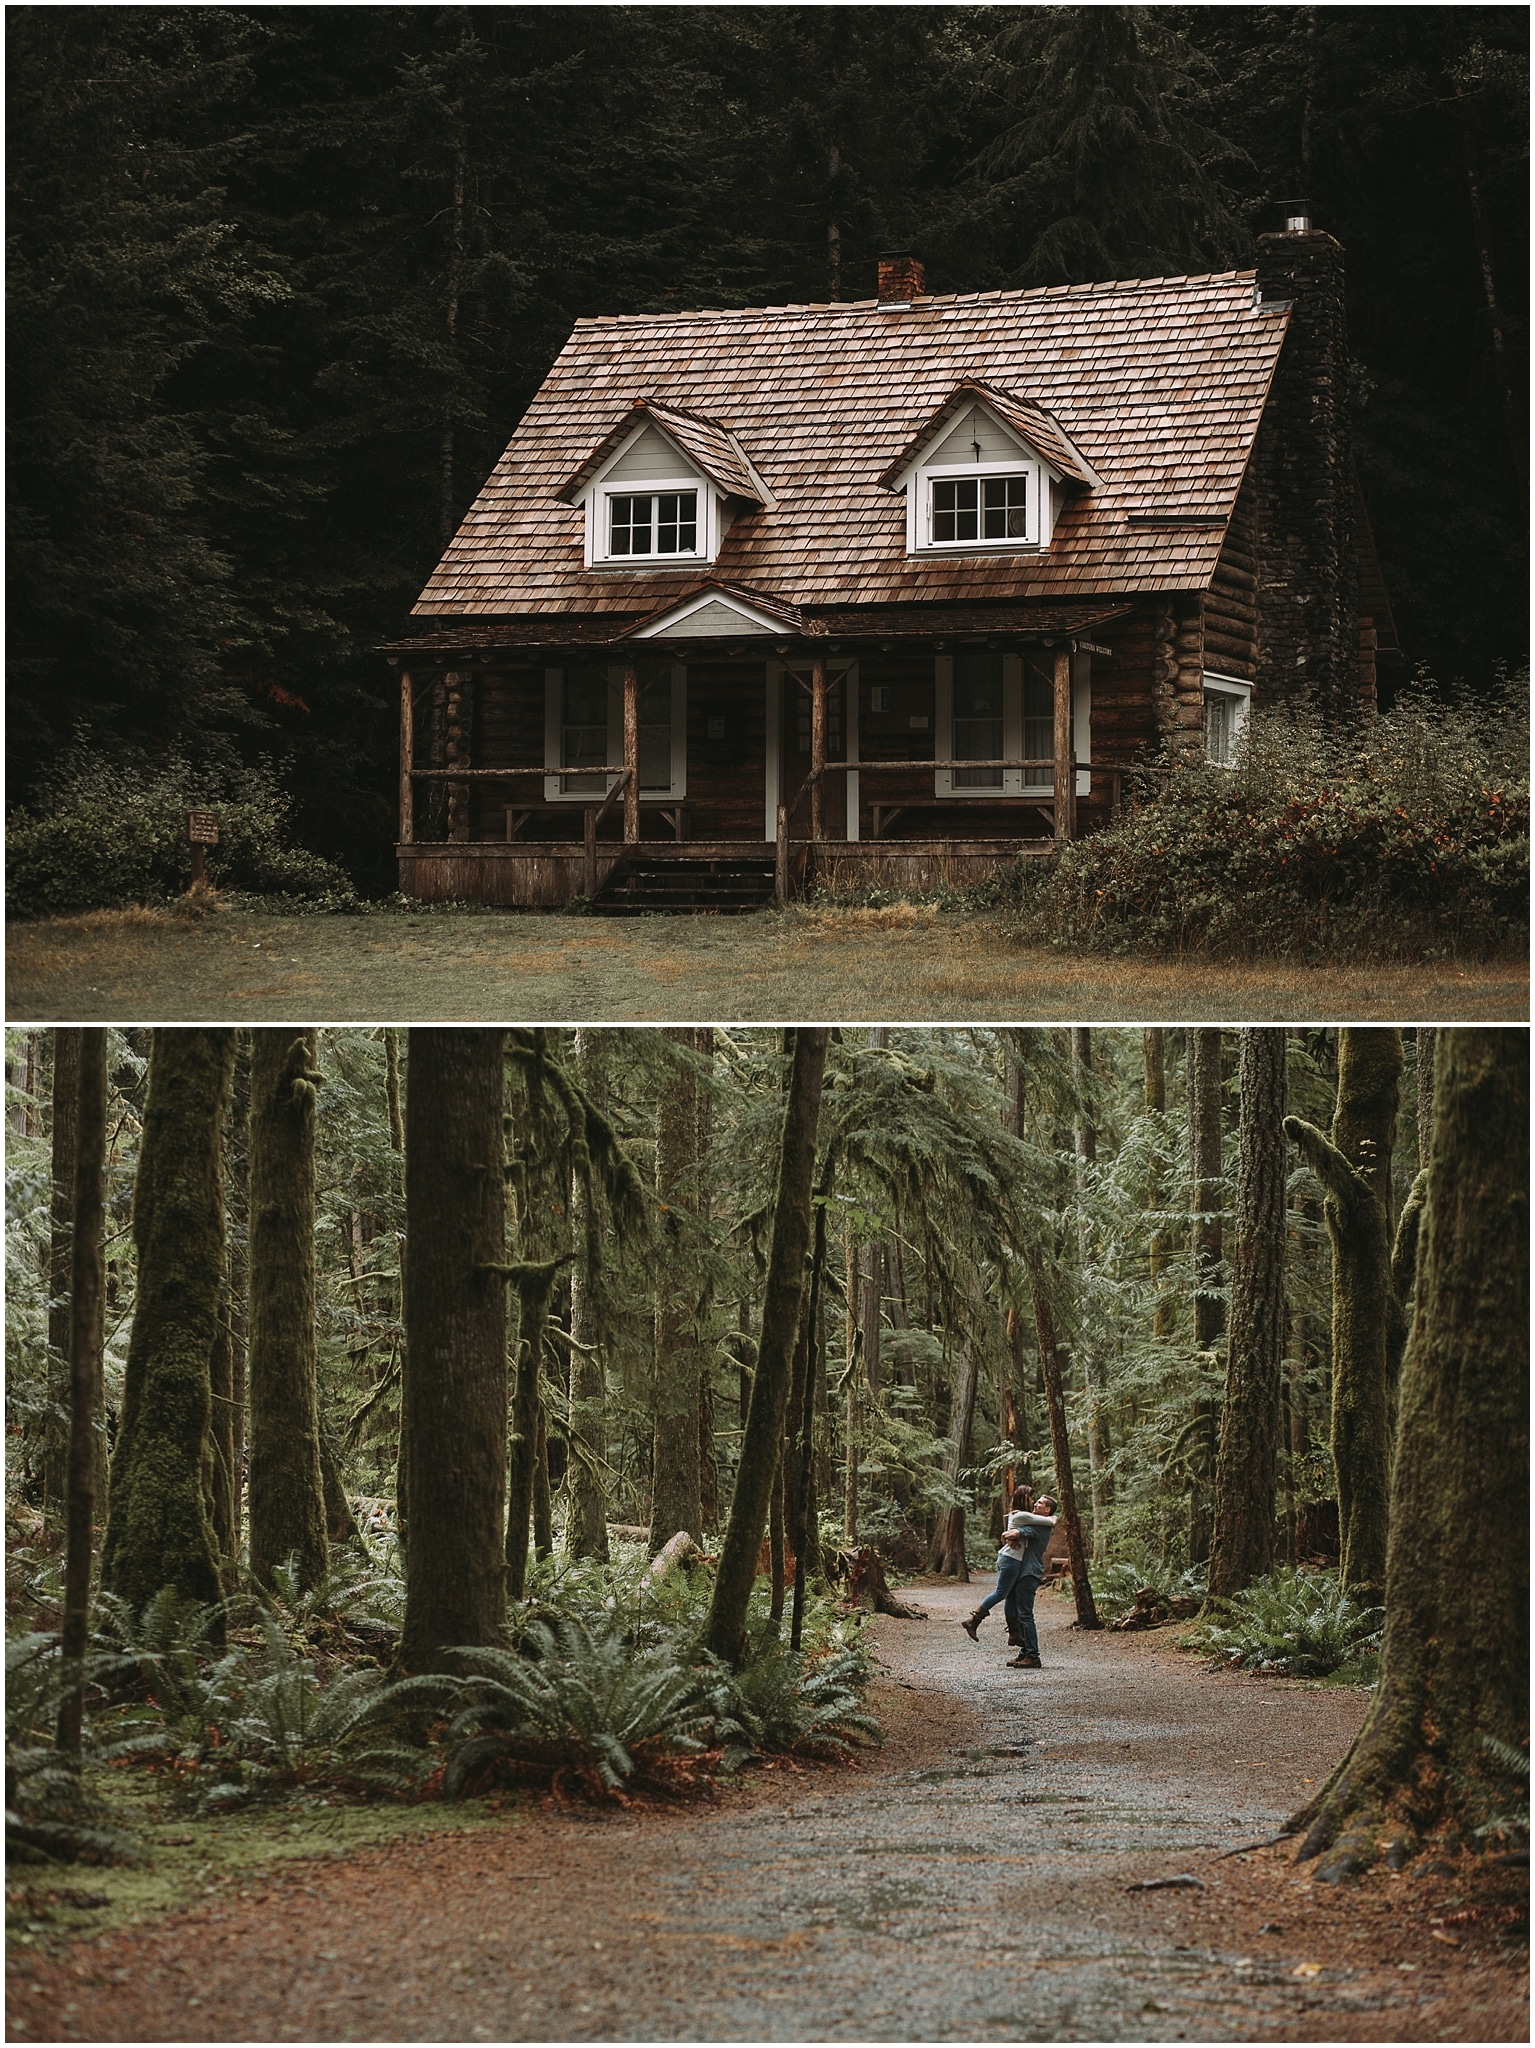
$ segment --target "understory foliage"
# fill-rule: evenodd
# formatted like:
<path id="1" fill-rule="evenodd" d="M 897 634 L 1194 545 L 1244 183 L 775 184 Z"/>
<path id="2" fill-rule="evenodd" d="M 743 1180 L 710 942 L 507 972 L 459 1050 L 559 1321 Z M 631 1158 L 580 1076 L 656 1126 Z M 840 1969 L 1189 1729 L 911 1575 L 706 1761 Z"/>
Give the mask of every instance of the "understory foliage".
<path id="1" fill-rule="evenodd" d="M 33 1863 L 139 1861 L 136 1840 L 87 1779 L 87 1768 L 111 1764 L 132 1753 L 132 1744 L 92 1728 L 77 1761 L 55 1748 L 54 1733 L 66 1690 L 56 1634 L 36 1631 L 8 1638 L 6 1645 L 6 1852 L 8 1860 Z M 98 1682 L 114 1660 L 96 1656 L 87 1662 L 87 1679 Z"/>
<path id="2" fill-rule="evenodd" d="M 7 826 L 7 911 L 17 917 L 57 916 L 165 902 L 185 892 L 191 871 L 186 812 L 209 807 L 218 813 L 220 842 L 206 851 L 206 874 L 213 885 L 312 907 L 343 908 L 354 899 L 351 885 L 341 868 L 294 843 L 290 804 L 269 764 L 196 766 L 174 753 L 158 762 L 104 760 L 79 746 L 34 809 L 14 811 Z"/>
<path id="3" fill-rule="evenodd" d="M 1019 937 L 1114 952 L 1185 949 L 1216 954 L 1367 955 L 1425 958 L 1495 953 L 1517 941 L 1528 925 L 1529 847 L 1528 722 L 1523 682 L 1451 706 L 1433 701 L 1421 683 L 1367 725 L 1340 729 L 1318 712 L 1274 710 L 1255 714 L 1239 745 L 1235 767 L 1199 766 L 1145 779 L 1144 802 L 1105 830 L 1075 842 L 1054 863 L 1024 862 L 1012 878 Z"/>
<path id="4" fill-rule="evenodd" d="M 1342 1591 L 1335 1573 L 1282 1569 L 1235 1594 L 1215 1618 L 1204 1620 L 1183 1639 L 1207 1655 L 1213 1668 L 1238 1668 L 1294 1677 L 1336 1676 L 1361 1683 L 1372 1683 L 1378 1659 L 1384 1618 L 1381 1608 L 1361 1606 Z"/>

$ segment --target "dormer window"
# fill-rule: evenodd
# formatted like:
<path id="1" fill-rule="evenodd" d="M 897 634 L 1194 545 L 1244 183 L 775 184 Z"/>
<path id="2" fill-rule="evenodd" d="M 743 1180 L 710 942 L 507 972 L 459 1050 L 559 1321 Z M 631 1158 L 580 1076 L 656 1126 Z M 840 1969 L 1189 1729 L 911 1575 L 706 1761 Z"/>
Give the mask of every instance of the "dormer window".
<path id="1" fill-rule="evenodd" d="M 722 424 L 654 399 L 634 404 L 563 487 L 560 494 L 566 503 L 584 508 L 586 566 L 653 569 L 713 562 L 733 518 L 772 506 L 775 501 L 733 434 Z"/>
<path id="2" fill-rule="evenodd" d="M 607 492 L 609 551 L 614 557 L 696 557 L 698 553 L 698 490 L 692 489 L 649 493 Z"/>
<path id="3" fill-rule="evenodd" d="M 935 545 L 981 540 L 1029 540 L 1029 506 L 1038 497 L 1030 471 L 989 476 L 931 476 L 930 538 Z"/>
<path id="4" fill-rule="evenodd" d="M 1050 413 L 1017 396 L 969 380 L 962 384 L 879 479 L 885 488 L 906 493 L 908 552 L 980 553 L 1039 549 L 1048 546 L 1061 494 L 1094 488 L 1096 477 Z"/>

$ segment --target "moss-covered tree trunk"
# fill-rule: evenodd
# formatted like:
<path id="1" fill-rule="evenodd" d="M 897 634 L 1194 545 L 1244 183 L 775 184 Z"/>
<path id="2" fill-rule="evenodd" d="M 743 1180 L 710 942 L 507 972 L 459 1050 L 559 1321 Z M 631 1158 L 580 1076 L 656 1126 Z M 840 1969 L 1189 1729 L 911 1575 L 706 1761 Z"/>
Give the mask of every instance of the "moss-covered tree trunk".
<path id="1" fill-rule="evenodd" d="M 246 1370 L 248 1327 L 248 1196 L 251 1033 L 237 1032 L 230 1105 L 225 1124 L 224 1173 L 226 1230 L 225 1271 L 221 1285 L 217 1333 L 209 1362 L 212 1404 L 208 1487 L 211 1519 L 227 1589 L 233 1591 L 242 1536 L 246 1425 Z"/>
<path id="2" fill-rule="evenodd" d="M 60 1709 L 56 1740 L 61 1751 L 78 1752 L 82 1734 L 95 1498 L 96 1420 L 102 1365 L 103 1248 L 107 1091 L 105 1029 L 90 1028 L 79 1031 L 76 1053 L 75 1152 L 71 1175 L 72 1206 L 69 1305 L 70 1400 L 66 1487 L 64 1596 L 60 1648 L 67 1691 Z"/>
<path id="3" fill-rule="evenodd" d="M 1469 1831 L 1508 1801 L 1508 1782 L 1482 1738 L 1518 1747 L 1528 1741 L 1529 1585 L 1528 1489 L 1529 1173 L 1528 1032 L 1518 1030 L 1440 1028 L 1435 1056 L 1435 1117 L 1413 1324 L 1404 1370 L 1385 1597 L 1386 1620 L 1380 1679 L 1361 1731 L 1340 1766 L 1290 1826 L 1306 1830 L 1300 1857 L 1322 1856 L 1316 1875 L 1335 1881 L 1384 1854 L 1398 1864 L 1425 1833 L 1442 1826 Z"/>
<path id="4" fill-rule="evenodd" d="M 221 1591 L 203 1481 L 211 1405 L 209 1367 L 216 1329 L 223 1258 L 221 1135 L 233 1064 L 234 1032 L 214 1029 L 157 1029 L 153 1035 L 148 1088 L 134 1198 L 137 1291 L 111 1479 L 111 1499 L 102 1558 L 102 1585 L 138 1609 L 166 1584 L 199 1603 L 217 1601 Z"/>
<path id="5" fill-rule="evenodd" d="M 257 1028 L 252 1034 L 250 1141 L 249 1303 L 249 1501 L 250 1567 L 257 1584 L 270 1584 L 274 1568 L 294 1561 L 300 1585 L 314 1585 L 330 1564 L 325 1493 L 319 1442 L 315 1314 L 315 1211 L 316 1033 L 289 1028 Z"/>
<path id="6" fill-rule="evenodd" d="M 577 1255 L 571 1278 L 569 1405 L 572 1438 L 566 1546 L 572 1555 L 608 1561 L 607 1507 L 603 1475 L 607 1457 L 606 1384 L 592 1273 L 587 1262 L 590 1193 L 580 1172 L 571 1173 L 572 1243 Z M 574 1054 L 577 1079 L 590 1098 L 602 1105 L 602 1093 L 596 1076 L 590 1032 L 577 1031 Z"/>
<path id="7" fill-rule="evenodd" d="M 1154 1295 L 1152 1333 L 1157 1340 L 1170 1336 L 1173 1326 L 1173 1299 L 1167 1276 L 1170 1261 L 1169 1234 L 1163 1218 L 1165 1163 L 1160 1151 L 1153 1149 L 1148 1168 L 1147 1205 L 1154 1219 L 1148 1246 L 1148 1271 Z M 1143 1030 L 1143 1094 L 1146 1111 L 1160 1117 L 1166 1110 L 1166 1033 L 1161 1027 Z"/>
<path id="8" fill-rule="evenodd" d="M 961 1476 L 970 1464 L 978 1381 L 978 1370 L 974 1344 L 963 1340 L 955 1364 L 949 1427 L 950 1446 L 945 1459 L 946 1473 L 951 1489 L 959 1493 Z M 962 1499 L 957 1499 L 939 1513 L 929 1553 L 930 1569 L 968 1583 L 969 1576 L 966 1555 L 966 1510 Z"/>
<path id="9" fill-rule="evenodd" d="M 1239 1057 L 1240 1115 L 1227 1379 L 1221 1419 L 1208 1585 L 1211 1600 L 1224 1599 L 1272 1571 L 1285 1322 L 1286 1032 L 1272 1027 L 1242 1030 Z"/>
<path id="10" fill-rule="evenodd" d="M 1090 1027 L 1072 1027 L 1069 1038 L 1076 1093 L 1073 1129 L 1073 1147 L 1076 1163 L 1077 1250 L 1080 1300 L 1088 1299 L 1087 1275 L 1091 1249 L 1086 1184 L 1089 1171 L 1097 1162 L 1097 1136 L 1093 1104 L 1092 1035 Z M 1085 1400 L 1092 1524 L 1092 1554 L 1099 1562 L 1106 1533 L 1106 1517 L 1114 1495 L 1110 1468 L 1111 1444 L 1098 1367 L 1091 1342 L 1082 1342 L 1077 1351 Z"/>
<path id="11" fill-rule="evenodd" d="M 689 1027 L 666 1032 L 680 1054 L 663 1087 L 657 1108 L 656 1182 L 662 1229 L 661 1254 L 657 1263 L 653 1400 L 651 1552 L 655 1554 L 681 1529 L 697 1540 L 703 1531 L 699 1447 L 699 1388 L 704 1364 L 697 1323 L 702 1283 L 699 1258 L 700 1076 L 694 1063 L 699 1054 L 699 1034 Z"/>
<path id="12" fill-rule="evenodd" d="M 1054 1312 L 1037 1259 L 1025 1256 L 1050 1425 L 1059 1515 L 1064 1519 L 1078 1626 L 1092 1630 L 1101 1627 L 1089 1578 L 1087 1554 L 1076 1495 L 1065 1408 L 1060 1342 L 1056 1332 Z"/>
<path id="13" fill-rule="evenodd" d="M 1221 1036 L 1219 1029 L 1197 1029 L 1186 1033 L 1188 1111 L 1192 1202 L 1191 1233 L 1194 1344 L 1201 1352 L 1214 1353 L 1225 1327 L 1225 1307 L 1222 1295 L 1223 1223 Z M 1188 1433 L 1190 1482 L 1189 1553 L 1191 1563 L 1203 1562 L 1209 1555 L 1214 1472 L 1218 1449 L 1218 1410 L 1215 1401 L 1203 1399 L 1196 1403 L 1193 1429 Z"/>
<path id="14" fill-rule="evenodd" d="M 792 1063 L 780 1145 L 761 1336 L 736 1485 L 704 1634 L 705 1646 L 732 1663 L 740 1657 L 749 1601 L 782 1445 L 794 1346 L 798 1335 L 811 1235 L 812 1191 L 819 1110 L 829 1032 L 823 1027 L 802 1027 L 794 1030 Z"/>
<path id="15" fill-rule="evenodd" d="M 503 1034 L 497 1029 L 411 1029 L 405 1107 L 406 1162 L 405 1357 L 402 1387 L 402 1445 L 409 1538 L 406 1609 L 399 1658 L 406 1671 L 443 1669 L 452 1647 L 494 1644 L 504 1633 L 506 1610 L 505 1502 L 507 1417 Z"/>
<path id="16" fill-rule="evenodd" d="M 1389 1358 L 1395 1299 L 1392 1286 L 1388 1203 L 1390 1167 L 1403 1058 L 1401 1035 L 1396 1029 L 1345 1027 L 1340 1034 L 1337 1097 L 1331 1139 L 1303 1119 L 1287 1118 L 1285 1127 L 1326 1189 L 1325 1215 L 1332 1251 L 1332 1449 L 1338 1491 L 1342 1585 L 1365 1602 L 1379 1601 L 1385 1573 L 1391 1457 Z"/>
<path id="17" fill-rule="evenodd" d="M 42 1472 L 44 1499 L 51 1512 L 64 1513 L 68 1489 L 69 1417 L 71 1400 L 71 1255 L 76 1126 L 81 1031 L 77 1026 L 52 1030 L 50 1254 L 49 1263 L 48 1341 L 49 1350 L 48 1403 L 43 1422 Z"/>
<path id="18" fill-rule="evenodd" d="M 518 1263 L 505 1269 L 517 1301 L 515 1324 L 517 1334 L 511 1408 L 511 1442 L 508 1474 L 505 1546 L 508 1594 L 514 1601 L 525 1597 L 530 1536 L 537 1537 L 541 1459 L 546 1457 L 545 1420 L 541 1386 L 552 1293 L 568 1255 L 549 1260 Z M 547 1470 L 544 1466 L 544 1485 L 547 1490 Z"/>

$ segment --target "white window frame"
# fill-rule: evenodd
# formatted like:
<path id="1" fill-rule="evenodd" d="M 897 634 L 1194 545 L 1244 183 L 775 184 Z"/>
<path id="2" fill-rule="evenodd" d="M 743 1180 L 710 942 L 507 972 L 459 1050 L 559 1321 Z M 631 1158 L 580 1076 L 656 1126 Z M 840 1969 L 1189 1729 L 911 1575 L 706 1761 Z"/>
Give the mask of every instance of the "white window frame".
<path id="1" fill-rule="evenodd" d="M 662 474 L 615 480 L 611 473 L 655 422 L 640 421 L 581 492 L 578 500 L 584 511 L 584 557 L 586 567 L 643 573 L 693 568 L 716 559 L 728 523 L 718 486 L 697 470 L 679 450 L 676 456 L 676 467 Z M 611 527 L 610 499 L 615 496 L 634 496 L 692 490 L 698 492 L 698 548 L 685 554 L 613 555 L 609 547 Z M 658 427 L 669 448 L 674 445 Z"/>
<path id="2" fill-rule="evenodd" d="M 1212 671 L 1204 671 L 1202 675 L 1202 705 L 1213 697 L 1223 698 L 1233 703 L 1231 743 L 1234 752 L 1250 717 L 1253 685 L 1248 681 Z M 1212 760 L 1206 747 L 1205 757 L 1208 764 L 1230 769 L 1236 765 L 1233 759 Z"/>
<path id="3" fill-rule="evenodd" d="M 908 492 L 908 551 L 915 553 L 951 554 L 1008 553 L 1037 550 L 1042 544 L 1046 528 L 1050 470 L 1040 461 L 1032 461 L 1021 455 L 1017 461 L 921 466 L 917 472 L 916 487 Z M 998 540 L 981 538 L 946 541 L 933 540 L 933 483 L 938 481 L 987 479 L 1022 475 L 1028 479 L 1027 526 L 1024 536 Z"/>
<path id="4" fill-rule="evenodd" d="M 1072 749 L 1076 772 L 1076 795 L 1086 799 L 1091 792 L 1091 655 L 1079 651 L 1072 653 Z M 1001 788 L 954 788 L 952 770 L 935 768 L 934 795 L 959 801 L 1024 795 L 1054 798 L 1053 772 L 1048 782 L 1025 784 L 1025 769 L 1003 770 Z M 1003 759 L 1023 759 L 1023 656 L 1003 653 Z M 935 655 L 935 764 L 953 760 L 953 655 Z"/>
<path id="5" fill-rule="evenodd" d="M 545 762 L 544 801 L 585 805 L 603 800 L 596 791 L 568 791 L 560 788 L 565 775 L 582 772 L 561 766 L 564 666 L 545 669 Z M 671 779 L 667 789 L 642 788 L 639 795 L 648 802 L 681 801 L 687 793 L 687 663 L 671 663 Z M 608 710 L 607 715 L 609 763 L 621 762 L 623 749 L 623 665 L 607 665 Z M 605 791 L 609 794 L 620 778 L 615 775 L 605 778 Z"/>

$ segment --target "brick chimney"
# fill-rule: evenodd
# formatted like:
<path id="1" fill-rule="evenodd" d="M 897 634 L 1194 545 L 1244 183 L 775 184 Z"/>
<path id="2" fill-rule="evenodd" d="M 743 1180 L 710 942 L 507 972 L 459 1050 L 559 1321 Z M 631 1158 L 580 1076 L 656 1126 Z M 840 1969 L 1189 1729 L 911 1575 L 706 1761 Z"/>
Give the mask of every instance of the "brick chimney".
<path id="1" fill-rule="evenodd" d="M 1286 229 L 1259 237 L 1256 282 L 1265 303 L 1290 302 L 1291 316 L 1250 470 L 1261 532 L 1257 679 L 1262 695 L 1280 699 L 1306 697 L 1339 710 L 1360 700 L 1358 563 L 1355 536 L 1355 490 L 1349 428 L 1343 247 L 1331 236 L 1314 228 L 1303 204 L 1285 208 Z"/>
<path id="2" fill-rule="evenodd" d="M 877 299 L 881 305 L 905 306 L 913 299 L 925 295 L 925 279 L 923 263 L 909 252 L 901 251 L 879 255 Z"/>

